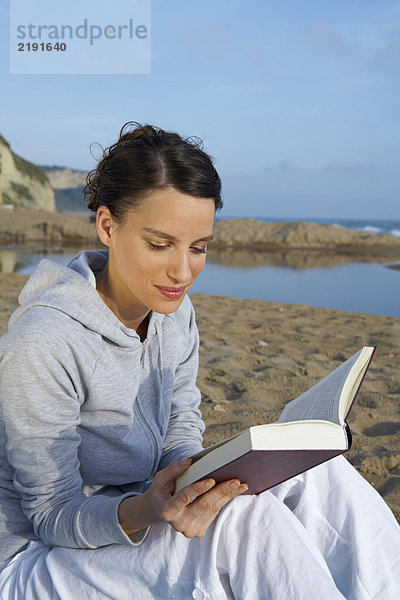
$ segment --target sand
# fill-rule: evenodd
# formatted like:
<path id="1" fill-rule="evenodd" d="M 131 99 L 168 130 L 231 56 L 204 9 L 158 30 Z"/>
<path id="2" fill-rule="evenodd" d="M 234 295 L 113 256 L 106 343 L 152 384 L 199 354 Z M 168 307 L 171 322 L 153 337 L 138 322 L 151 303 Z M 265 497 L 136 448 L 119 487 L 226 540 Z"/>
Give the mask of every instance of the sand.
<path id="1" fill-rule="evenodd" d="M 202 413 L 206 423 L 205 444 L 211 444 L 241 430 L 247 426 L 275 420 L 286 402 L 300 394 L 364 345 L 378 344 L 377 352 L 349 418 L 353 434 L 353 448 L 345 455 L 365 478 L 379 491 L 400 521 L 400 387 L 399 375 L 400 351 L 400 318 L 368 315 L 299 305 L 196 294 L 191 297 L 196 311 L 201 340 L 198 384 L 202 393 Z M 0 275 L 0 336 L 6 331 L 8 317 L 17 305 L 17 294 L 28 277 L 21 275 Z"/>

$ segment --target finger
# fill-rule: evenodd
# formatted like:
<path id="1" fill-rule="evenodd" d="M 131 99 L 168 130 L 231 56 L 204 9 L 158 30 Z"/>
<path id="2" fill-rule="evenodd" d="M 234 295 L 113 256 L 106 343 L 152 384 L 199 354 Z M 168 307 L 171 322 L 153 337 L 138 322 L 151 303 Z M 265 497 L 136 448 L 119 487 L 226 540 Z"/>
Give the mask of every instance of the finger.
<path id="1" fill-rule="evenodd" d="M 198 498 L 197 504 L 201 510 L 208 511 L 210 506 L 213 507 L 213 513 L 216 509 L 218 511 L 228 502 L 235 497 L 248 490 L 248 485 L 237 480 L 232 480 L 218 484 L 205 494 Z"/>
<path id="2" fill-rule="evenodd" d="M 181 517 L 176 521 L 172 523 L 175 529 L 182 532 L 185 537 L 202 537 L 205 533 L 211 523 L 216 517 L 225 504 L 248 489 L 247 484 L 241 484 L 237 481 L 230 481 L 216 486 L 209 491 L 201 495 L 187 507 Z"/>
<path id="3" fill-rule="evenodd" d="M 157 478 L 158 482 L 162 485 L 167 485 L 172 482 L 173 482 L 189 468 L 193 461 L 192 457 L 188 457 L 180 461 L 176 461 L 172 463 L 162 470 L 157 473 Z"/>
<path id="4" fill-rule="evenodd" d="M 242 483 L 238 486 L 234 487 L 232 487 L 223 495 L 222 496 L 220 500 L 220 509 L 223 506 L 232 499 L 237 496 L 247 491 L 248 490 L 248 486 L 246 483 Z"/>
<path id="5" fill-rule="evenodd" d="M 175 522 L 176 520 L 181 521 L 188 506 L 200 495 L 204 493 L 212 487 L 215 483 L 215 481 L 211 479 L 199 482 L 187 486 L 183 488 L 176 494 L 169 498 L 164 503 L 161 513 L 162 519 L 171 523 Z"/>
<path id="6" fill-rule="evenodd" d="M 170 501 L 171 505 L 173 505 L 176 510 L 179 511 L 183 510 L 186 506 L 190 504 L 199 496 L 207 492 L 215 485 L 215 481 L 211 478 L 194 483 L 183 488 L 172 497 Z"/>
<path id="7" fill-rule="evenodd" d="M 175 510 L 180 511 L 200 497 L 207 496 L 207 500 L 201 504 L 205 506 L 217 504 L 221 507 L 233 497 L 241 493 L 247 489 L 247 485 L 243 484 L 244 487 L 240 488 L 241 484 L 239 480 L 230 480 L 219 484 L 215 487 L 215 481 L 210 478 L 187 486 L 178 492 L 170 501 L 172 507 L 172 501 Z"/>

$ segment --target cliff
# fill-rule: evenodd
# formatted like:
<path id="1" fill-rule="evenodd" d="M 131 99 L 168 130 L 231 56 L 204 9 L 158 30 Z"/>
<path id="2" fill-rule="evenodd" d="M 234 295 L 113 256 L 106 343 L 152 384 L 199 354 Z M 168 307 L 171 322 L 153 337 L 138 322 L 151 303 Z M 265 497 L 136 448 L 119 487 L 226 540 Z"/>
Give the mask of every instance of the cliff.
<path id="1" fill-rule="evenodd" d="M 12 152 L 10 146 L 6 140 L 0 134 L 0 204 L 10 205 L 21 208 L 38 209 L 42 209 L 48 211 L 55 211 L 55 205 L 54 192 L 48 178 L 43 170 Z"/>
<path id="2" fill-rule="evenodd" d="M 87 172 L 82 170 L 72 169 L 67 167 L 57 166 L 40 165 L 40 167 L 47 175 L 54 189 L 72 189 L 80 187 L 81 188 L 85 185 L 86 181 Z"/>
<path id="3" fill-rule="evenodd" d="M 83 188 L 86 182 L 87 171 L 72 169 L 66 167 L 41 165 L 41 167 L 48 177 L 55 192 L 55 201 L 57 210 L 65 212 L 84 212 L 88 210 L 84 199 Z"/>

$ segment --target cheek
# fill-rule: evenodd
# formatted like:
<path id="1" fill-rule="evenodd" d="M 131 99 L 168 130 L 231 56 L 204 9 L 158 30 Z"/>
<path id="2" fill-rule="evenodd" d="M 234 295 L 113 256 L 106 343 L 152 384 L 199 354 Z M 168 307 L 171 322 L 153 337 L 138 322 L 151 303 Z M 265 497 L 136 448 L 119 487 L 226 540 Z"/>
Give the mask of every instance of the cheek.
<path id="1" fill-rule="evenodd" d="M 197 277 L 203 269 L 205 265 L 206 261 L 206 257 L 204 255 L 204 259 L 203 257 L 199 258 L 192 262 L 191 269 L 191 270 L 193 277 Z"/>
<path id="2" fill-rule="evenodd" d="M 160 256 L 155 253 L 151 252 L 146 252 L 144 253 L 139 253 L 132 255 L 135 257 L 132 261 L 132 267 L 136 274 L 142 279 L 151 279 L 158 274 L 164 270 L 166 261 Z"/>

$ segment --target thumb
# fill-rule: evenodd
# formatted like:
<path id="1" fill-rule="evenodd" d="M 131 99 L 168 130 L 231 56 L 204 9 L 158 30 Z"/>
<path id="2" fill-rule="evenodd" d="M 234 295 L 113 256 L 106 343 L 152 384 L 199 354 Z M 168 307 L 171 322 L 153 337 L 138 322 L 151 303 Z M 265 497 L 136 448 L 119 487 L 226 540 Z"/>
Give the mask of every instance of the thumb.
<path id="1" fill-rule="evenodd" d="M 181 475 L 190 467 L 193 462 L 193 458 L 189 457 L 172 463 L 158 473 L 158 478 L 161 483 L 165 484 L 171 481 L 174 481 Z"/>

